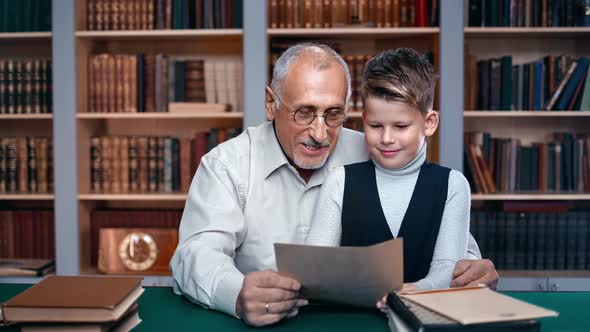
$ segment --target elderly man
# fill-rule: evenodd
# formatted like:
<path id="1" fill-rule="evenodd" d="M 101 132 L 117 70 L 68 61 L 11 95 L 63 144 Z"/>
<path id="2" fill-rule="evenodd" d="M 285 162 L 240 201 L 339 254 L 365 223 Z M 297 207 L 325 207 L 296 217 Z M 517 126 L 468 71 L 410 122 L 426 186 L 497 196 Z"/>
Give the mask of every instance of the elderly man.
<path id="1" fill-rule="evenodd" d="M 297 314 L 297 309 L 307 304 L 307 300 L 298 298 L 300 284 L 295 280 L 276 274 L 273 246 L 274 242 L 303 243 L 307 235 L 314 209 L 321 185 L 331 168 L 347 164 L 367 160 L 368 156 L 362 134 L 342 128 L 351 91 L 349 74 L 346 64 L 337 53 L 325 45 L 299 44 L 288 49 L 276 63 L 270 88 L 266 92 L 266 114 L 271 121 L 254 128 L 249 128 L 240 136 L 221 145 L 204 156 L 191 185 L 179 231 L 180 241 L 170 265 L 173 275 L 174 291 L 197 303 L 238 317 L 248 324 L 256 326 L 267 325 Z M 454 285 L 485 283 L 495 287 L 498 276 L 490 260 L 482 260 L 476 242 L 471 237 L 466 257 L 473 259 L 460 261 L 456 266 Z"/>

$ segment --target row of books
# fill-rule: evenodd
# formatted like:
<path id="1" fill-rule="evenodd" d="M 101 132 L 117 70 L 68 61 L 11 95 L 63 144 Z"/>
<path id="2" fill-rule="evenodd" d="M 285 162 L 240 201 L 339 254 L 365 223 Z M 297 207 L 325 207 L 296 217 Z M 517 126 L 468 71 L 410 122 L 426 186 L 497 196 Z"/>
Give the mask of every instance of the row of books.
<path id="1" fill-rule="evenodd" d="M 53 169 L 52 146 L 51 139 L 44 137 L 0 137 L 0 193 L 44 193 L 53 191 Z"/>
<path id="2" fill-rule="evenodd" d="M 590 26 L 590 2 L 585 0 L 573 1 L 569 0 L 469 0 L 469 7 L 468 11 L 469 17 L 469 26 L 495 27 L 499 26 L 512 27 L 560 27 L 583 26 Z"/>
<path id="3" fill-rule="evenodd" d="M 0 258 L 21 258 L 52 259 L 55 257 L 54 212 L 51 210 L 0 210 Z"/>
<path id="4" fill-rule="evenodd" d="M 52 64 L 51 60 L 45 59 L 0 59 L 0 114 L 9 114 L 52 113 Z"/>
<path id="5" fill-rule="evenodd" d="M 98 54 L 90 57 L 88 70 L 89 82 L 89 112 L 170 112 L 169 104 L 173 102 L 197 102 L 228 105 L 231 111 L 241 112 L 243 108 L 243 69 L 242 58 L 235 56 L 203 57 L 171 57 L 161 54 Z"/>
<path id="6" fill-rule="evenodd" d="M 97 266 L 98 260 L 99 238 L 100 229 L 105 228 L 171 228 L 178 229 L 182 215 L 182 210 L 167 209 L 155 210 L 121 209 L 100 209 L 91 211 L 90 222 L 90 244 L 91 262 L 92 266 Z"/>
<path id="7" fill-rule="evenodd" d="M 382 28 L 387 27 L 419 27 L 438 26 L 439 0 L 433 0 L 298 0 L 269 0 L 268 7 L 268 20 L 270 28 L 324 28 L 353 26 Z"/>
<path id="8" fill-rule="evenodd" d="M 89 0 L 87 4 L 87 22 L 88 30 L 143 30 L 166 29 L 207 29 L 242 28 L 242 14 L 243 0 Z"/>
<path id="9" fill-rule="evenodd" d="M 564 55 L 557 56 L 548 55 L 533 63 L 513 64 L 513 58 L 509 55 L 498 58 L 476 61 L 474 56 L 470 55 L 467 62 L 467 84 L 466 103 L 467 109 L 492 110 L 532 110 L 536 111 L 545 110 L 549 111 L 568 110 L 590 110 L 590 76 L 587 76 L 589 59 L 585 57 L 576 58 Z"/>
<path id="10" fill-rule="evenodd" d="M 207 132 L 196 132 L 193 138 L 180 138 L 151 136 L 147 137 L 104 136 L 91 138 L 90 151 L 90 164 L 91 188 L 92 192 L 115 193 L 179 192 L 187 193 L 190 183 L 202 156 L 219 144 L 239 134 L 239 129 L 214 128 Z"/>
<path id="11" fill-rule="evenodd" d="M 546 143 L 534 143 L 529 146 L 522 145 L 518 139 L 510 138 L 494 138 L 488 133 L 477 132 L 465 134 L 465 142 L 464 167 L 466 176 L 473 191 L 479 193 L 513 192 L 518 191 L 553 192 L 590 192 L 590 134 L 575 136 L 571 133 L 553 133 L 553 141 Z"/>
<path id="12" fill-rule="evenodd" d="M 0 0 L 0 32 L 28 32 L 51 31 L 51 0 L 21 0 L 17 1 L 5 0 Z"/>
<path id="13" fill-rule="evenodd" d="M 493 261 L 498 270 L 584 270 L 590 268 L 590 211 L 575 211 L 563 213 L 547 212 L 504 212 L 472 211 L 470 229 L 478 244 L 483 256 Z"/>

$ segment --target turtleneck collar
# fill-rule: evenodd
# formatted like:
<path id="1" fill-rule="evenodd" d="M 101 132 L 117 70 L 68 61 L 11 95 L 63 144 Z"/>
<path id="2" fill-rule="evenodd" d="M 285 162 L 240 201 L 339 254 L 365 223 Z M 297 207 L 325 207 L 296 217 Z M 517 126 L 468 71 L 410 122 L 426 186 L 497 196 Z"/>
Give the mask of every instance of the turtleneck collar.
<path id="1" fill-rule="evenodd" d="M 415 172 L 419 172 L 420 169 L 426 160 L 427 143 L 425 141 L 418 152 L 416 156 L 406 165 L 401 168 L 395 169 L 388 169 L 384 168 L 377 163 L 373 159 L 373 162 L 378 170 L 389 175 L 396 176 L 404 176 Z"/>

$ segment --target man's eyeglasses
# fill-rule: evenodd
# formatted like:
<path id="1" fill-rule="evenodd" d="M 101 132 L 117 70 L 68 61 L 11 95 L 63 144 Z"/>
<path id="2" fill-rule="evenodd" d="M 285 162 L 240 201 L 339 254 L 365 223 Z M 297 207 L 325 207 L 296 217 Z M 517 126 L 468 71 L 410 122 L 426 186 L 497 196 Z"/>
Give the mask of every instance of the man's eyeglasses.
<path id="1" fill-rule="evenodd" d="M 289 112 L 293 115 L 295 122 L 301 125 L 310 125 L 314 121 L 316 117 L 323 117 L 326 124 L 330 127 L 337 127 L 341 125 L 346 121 L 347 117 L 345 111 L 340 109 L 333 109 L 325 111 L 322 115 L 317 115 L 314 109 L 307 107 L 302 107 L 296 110 L 294 110 L 288 105 L 278 97 L 278 95 L 271 90 L 274 97 L 275 98 L 286 107 Z"/>

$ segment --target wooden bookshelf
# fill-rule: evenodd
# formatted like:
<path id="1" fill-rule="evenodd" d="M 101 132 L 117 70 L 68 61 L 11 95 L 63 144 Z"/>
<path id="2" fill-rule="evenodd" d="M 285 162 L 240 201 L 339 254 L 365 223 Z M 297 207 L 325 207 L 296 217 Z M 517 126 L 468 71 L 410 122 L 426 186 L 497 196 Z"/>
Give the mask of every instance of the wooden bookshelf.
<path id="1" fill-rule="evenodd" d="M 558 118 L 562 117 L 583 118 L 590 117 L 590 111 L 489 111 L 485 110 L 479 111 L 469 111 L 465 110 L 464 115 L 467 118 Z"/>
<path id="2" fill-rule="evenodd" d="M 184 202 L 187 196 L 186 194 L 174 193 L 156 193 L 134 194 L 106 194 L 95 193 L 91 194 L 79 194 L 77 198 L 81 201 L 180 201 Z"/>
<path id="3" fill-rule="evenodd" d="M 590 33 L 590 28 L 586 27 L 464 27 L 465 38 L 508 38 L 531 39 L 529 38 L 542 39 L 569 38 L 589 37 Z"/>
<path id="4" fill-rule="evenodd" d="M 538 193 L 528 193 L 524 194 L 512 193 L 507 193 L 505 194 L 472 194 L 471 198 L 473 202 L 474 201 L 504 201 L 508 200 L 512 201 L 527 200 L 544 201 L 555 200 L 578 201 L 583 201 L 590 200 L 590 193 L 582 193 L 578 194 L 566 193 L 556 193 L 552 194 Z"/>
<path id="5" fill-rule="evenodd" d="M 226 39 L 230 39 L 241 38 L 243 34 L 242 29 L 185 29 L 181 30 L 124 30 L 102 31 L 89 31 L 81 30 L 76 32 L 76 37 L 80 39 L 89 40 L 113 40 L 120 39 L 143 40 L 172 39 L 176 40 L 181 39 L 181 40 L 205 38 Z"/>
<path id="6" fill-rule="evenodd" d="M 51 39 L 53 33 L 49 32 L 8 32 L 10 33 L 5 32 L 1 32 L 0 35 L 0 41 L 3 40 L 23 40 L 32 41 L 36 39 Z"/>
<path id="7" fill-rule="evenodd" d="M 0 120 L 49 120 L 53 119 L 53 114 L 0 114 Z"/>
<path id="8" fill-rule="evenodd" d="M 396 38 L 427 37 L 433 38 L 438 36 L 440 32 L 440 28 L 436 27 L 414 28 L 378 28 L 356 27 L 338 27 L 336 28 L 311 28 L 307 29 L 303 28 L 285 29 L 268 29 L 267 34 L 271 37 L 303 37 L 307 38 L 324 37 L 345 37 L 372 38 Z"/>
<path id="9" fill-rule="evenodd" d="M 172 120 L 177 119 L 235 119 L 239 120 L 243 118 L 243 113 L 239 112 L 231 112 L 221 113 L 217 112 L 203 113 L 178 113 L 156 112 L 149 112 L 144 113 L 79 113 L 76 115 L 79 120 L 101 120 L 105 119 L 122 120 L 145 120 L 154 119 L 161 120 L 168 119 Z"/>
<path id="10" fill-rule="evenodd" d="M 21 194 L 0 194 L 0 201 L 47 201 L 52 200 L 55 198 L 54 194 L 30 194 L 25 193 Z"/>

